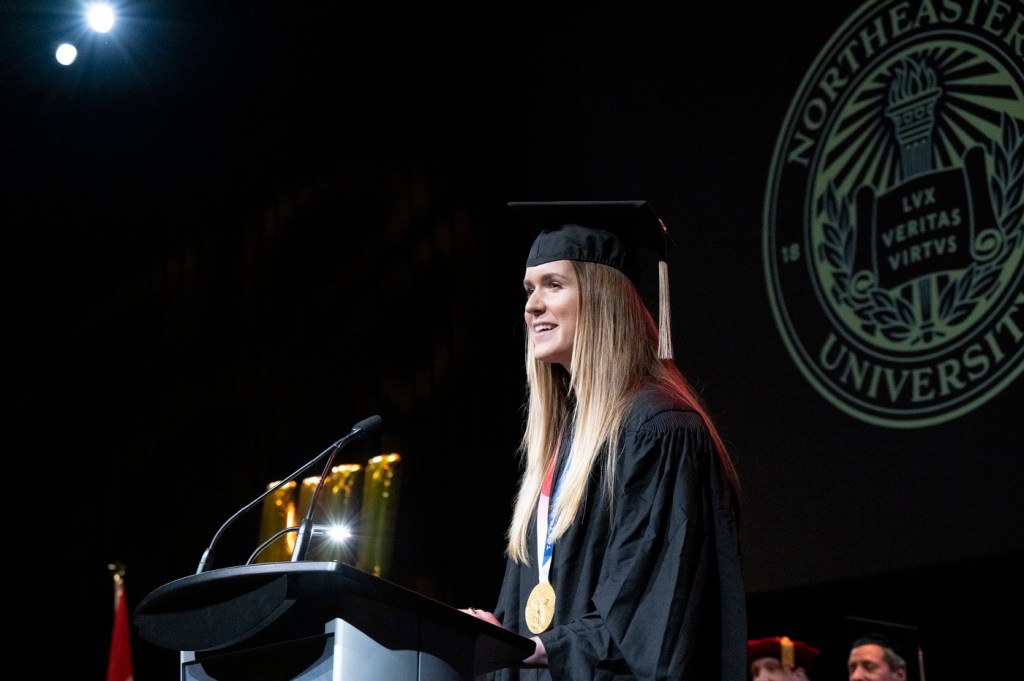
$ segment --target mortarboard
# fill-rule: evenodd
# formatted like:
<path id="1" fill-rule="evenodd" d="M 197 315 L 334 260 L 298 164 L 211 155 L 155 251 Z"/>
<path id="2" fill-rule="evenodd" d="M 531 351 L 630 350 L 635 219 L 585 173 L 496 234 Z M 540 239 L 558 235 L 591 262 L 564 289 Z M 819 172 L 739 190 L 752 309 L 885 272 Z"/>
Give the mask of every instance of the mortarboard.
<path id="1" fill-rule="evenodd" d="M 628 201 L 575 201 L 511 202 L 507 204 L 526 228 L 537 235 L 531 247 L 526 263 L 530 267 L 558 260 L 569 260 L 600 263 L 622 271 L 643 295 L 650 270 L 646 263 L 657 261 L 659 346 L 659 357 L 672 358 L 671 331 L 667 271 L 667 250 L 673 246 L 664 224 L 647 201 L 632 200 Z"/>
<path id="2" fill-rule="evenodd" d="M 796 641 L 784 636 L 776 636 L 747 641 L 747 662 L 749 666 L 755 660 L 765 657 L 773 657 L 779 659 L 783 666 L 788 669 L 799 667 L 809 670 L 820 654 L 820 650 L 801 641 Z"/>
<path id="3" fill-rule="evenodd" d="M 918 628 L 911 625 L 852 616 L 846 616 L 850 651 L 857 646 L 872 643 L 891 649 L 906 662 L 906 677 L 908 681 L 924 680 L 924 663 Z"/>

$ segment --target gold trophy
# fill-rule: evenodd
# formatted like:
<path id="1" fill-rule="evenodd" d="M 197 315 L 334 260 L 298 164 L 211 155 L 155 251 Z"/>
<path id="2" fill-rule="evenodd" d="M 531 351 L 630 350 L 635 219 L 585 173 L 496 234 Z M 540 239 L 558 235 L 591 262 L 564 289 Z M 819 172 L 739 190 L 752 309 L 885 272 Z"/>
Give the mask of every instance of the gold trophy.
<path id="1" fill-rule="evenodd" d="M 295 481 L 290 481 L 266 497 L 262 503 L 259 542 L 260 546 L 269 540 L 278 532 L 298 524 L 295 494 L 297 485 Z M 295 543 L 295 533 L 289 533 L 276 539 L 254 558 L 254 562 L 281 562 L 289 560 Z M 281 482 L 277 481 L 268 484 L 267 489 L 273 488 Z"/>
<path id="2" fill-rule="evenodd" d="M 341 464 L 332 467 L 316 501 L 317 506 L 312 517 L 316 530 L 306 558 L 310 560 L 326 560 L 352 563 L 354 552 L 352 547 L 355 530 L 353 526 L 359 513 L 359 497 L 362 467 L 358 464 Z M 306 515 L 311 498 L 319 482 L 319 477 L 308 477 L 303 480 L 299 496 L 297 524 Z"/>
<path id="3" fill-rule="evenodd" d="M 373 457 L 367 464 L 363 478 L 363 490 L 361 519 L 356 567 L 365 572 L 381 577 L 388 567 L 393 545 L 395 524 L 397 513 L 400 473 L 399 465 L 401 458 L 396 452 Z"/>

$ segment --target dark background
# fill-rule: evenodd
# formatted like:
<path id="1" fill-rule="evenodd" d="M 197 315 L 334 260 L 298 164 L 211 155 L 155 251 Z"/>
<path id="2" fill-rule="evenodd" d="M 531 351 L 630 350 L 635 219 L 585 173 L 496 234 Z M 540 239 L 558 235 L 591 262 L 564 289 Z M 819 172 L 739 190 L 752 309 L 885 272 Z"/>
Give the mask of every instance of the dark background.
<path id="1" fill-rule="evenodd" d="M 383 431 L 344 450 L 355 463 L 383 451 L 401 454 L 401 493 L 389 579 L 458 608 L 493 604 L 501 580 L 503 539 L 515 485 L 523 390 L 520 280 L 528 241 L 504 210 L 507 200 L 647 198 L 664 218 L 677 244 L 671 259 L 676 361 L 703 394 L 735 456 L 745 487 L 742 534 L 752 637 L 787 634 L 824 648 L 817 681 L 844 678 L 847 614 L 916 625 L 931 681 L 988 677 L 1016 667 L 1014 643 L 1022 621 L 1022 383 L 1018 379 L 988 403 L 949 423 L 904 431 L 868 425 L 836 410 L 806 382 L 786 351 L 771 315 L 762 268 L 762 208 L 773 147 L 792 97 L 820 49 L 858 5 L 853 2 L 721 7 L 603 3 L 557 7 L 340 6 L 335 3 L 131 2 L 111 35 L 85 36 L 71 3 L 0 0 L 0 146 L 6 358 L 0 410 L 9 481 L 8 577 L 16 637 L 58 650 L 37 664 L 75 670 L 77 679 L 103 679 L 110 638 L 112 590 L 107 563 L 124 561 L 130 608 L 162 584 L 191 574 L 220 524 L 275 480 L 304 464 L 370 414 L 383 416 Z M 136 681 L 177 679 L 177 653 L 152 646 L 132 632 Z M 257 512 L 225 531 L 214 564 L 240 565 L 256 546 Z M 52 61 L 57 41 L 81 34 L 79 62 L 67 69 Z"/>

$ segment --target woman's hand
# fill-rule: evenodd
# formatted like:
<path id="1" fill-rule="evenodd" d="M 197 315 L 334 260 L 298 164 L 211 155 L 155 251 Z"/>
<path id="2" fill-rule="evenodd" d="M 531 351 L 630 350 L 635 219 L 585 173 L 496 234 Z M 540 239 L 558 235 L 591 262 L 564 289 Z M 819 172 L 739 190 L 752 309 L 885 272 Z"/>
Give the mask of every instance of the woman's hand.
<path id="1" fill-rule="evenodd" d="M 539 637 L 534 636 L 530 638 L 535 644 L 535 648 L 534 653 L 524 659 L 519 666 L 528 667 L 547 667 L 548 661 L 545 646 Z M 497 626 L 501 626 L 500 621 L 494 616 L 492 612 L 474 608 L 465 608 L 460 611 Z"/>
<path id="2" fill-rule="evenodd" d="M 545 647 L 543 643 L 539 637 L 535 636 L 530 638 L 536 645 L 534 653 L 522 661 L 521 665 L 525 667 L 546 667 L 548 664 L 548 660 Z"/>
<path id="3" fill-rule="evenodd" d="M 474 608 L 459 609 L 461 611 L 477 618 L 497 626 L 501 626 L 500 621 L 494 616 L 492 612 Z"/>

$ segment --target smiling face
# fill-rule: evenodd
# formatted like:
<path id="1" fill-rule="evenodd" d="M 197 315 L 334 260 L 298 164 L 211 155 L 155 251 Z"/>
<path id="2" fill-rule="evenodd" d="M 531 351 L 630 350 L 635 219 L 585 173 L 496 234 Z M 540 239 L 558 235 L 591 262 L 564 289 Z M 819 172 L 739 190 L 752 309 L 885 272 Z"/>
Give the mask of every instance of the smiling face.
<path id="1" fill-rule="evenodd" d="M 524 313 L 524 318 L 534 344 L 534 357 L 541 361 L 560 364 L 568 371 L 571 365 L 579 305 L 579 284 L 571 261 L 559 260 L 527 268 L 524 279 L 524 287 L 527 297 Z"/>
<path id="2" fill-rule="evenodd" d="M 906 668 L 893 669 L 886 659 L 886 651 L 879 645 L 871 642 L 852 648 L 848 660 L 849 681 L 906 681 Z"/>

